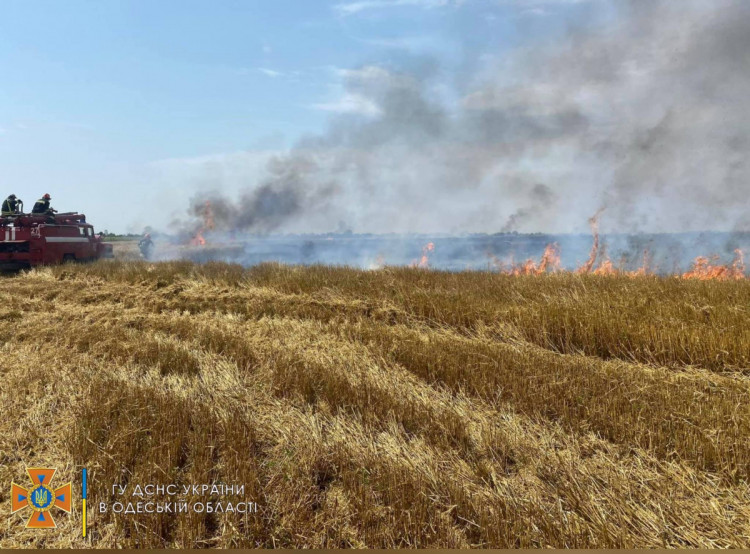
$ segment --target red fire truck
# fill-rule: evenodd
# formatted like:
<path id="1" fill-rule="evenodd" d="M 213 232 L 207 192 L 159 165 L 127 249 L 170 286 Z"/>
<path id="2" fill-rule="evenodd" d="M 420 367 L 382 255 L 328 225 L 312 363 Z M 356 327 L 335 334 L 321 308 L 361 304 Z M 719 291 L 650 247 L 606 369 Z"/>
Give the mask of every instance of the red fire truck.
<path id="1" fill-rule="evenodd" d="M 86 222 L 86 215 L 73 212 L 50 215 L 23 214 L 0 217 L 0 270 L 11 270 L 27 268 L 39 265 L 57 264 L 69 261 L 89 261 L 113 257 L 112 244 L 104 243 L 102 237 L 95 234 L 93 226 Z"/>

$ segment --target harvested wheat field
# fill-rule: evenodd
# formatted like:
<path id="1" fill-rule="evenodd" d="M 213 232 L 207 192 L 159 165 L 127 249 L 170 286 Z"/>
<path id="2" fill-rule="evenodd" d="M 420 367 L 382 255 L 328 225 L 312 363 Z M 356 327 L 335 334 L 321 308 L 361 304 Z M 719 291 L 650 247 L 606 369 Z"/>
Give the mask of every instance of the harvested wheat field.
<path id="1" fill-rule="evenodd" d="M 407 268 L 387 268 L 371 272 L 342 268 L 263 265 L 247 269 L 232 265 L 116 261 L 41 269 L 0 280 L 2 345 L 0 506 L 7 518 L 0 531 L 0 547 L 30 546 L 159 547 L 750 547 L 750 282 L 562 274 L 515 276 L 481 272 L 449 273 Z M 97 503 L 113 500 L 112 484 L 244 483 L 246 497 L 259 505 L 256 513 L 98 514 Z M 89 537 L 82 539 L 80 500 L 71 514 L 57 517 L 57 531 L 24 530 L 24 515 L 10 513 L 9 484 L 23 482 L 26 466 L 58 467 L 57 484 L 72 481 L 79 492 L 81 467 L 89 468 Z"/>

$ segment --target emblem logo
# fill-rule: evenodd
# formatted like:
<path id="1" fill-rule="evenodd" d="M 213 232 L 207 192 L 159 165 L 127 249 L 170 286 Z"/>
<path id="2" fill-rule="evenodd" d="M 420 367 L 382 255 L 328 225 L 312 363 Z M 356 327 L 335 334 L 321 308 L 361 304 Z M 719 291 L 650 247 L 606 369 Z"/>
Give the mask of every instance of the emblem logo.
<path id="1" fill-rule="evenodd" d="M 72 484 L 68 483 L 54 490 L 50 485 L 56 470 L 51 468 L 27 468 L 27 472 L 32 483 L 31 489 L 26 489 L 15 483 L 11 484 L 11 514 L 28 507 L 31 508 L 32 512 L 26 524 L 26 528 L 41 529 L 56 527 L 52 514 L 52 509 L 56 508 L 68 513 L 71 513 L 72 497 Z"/>

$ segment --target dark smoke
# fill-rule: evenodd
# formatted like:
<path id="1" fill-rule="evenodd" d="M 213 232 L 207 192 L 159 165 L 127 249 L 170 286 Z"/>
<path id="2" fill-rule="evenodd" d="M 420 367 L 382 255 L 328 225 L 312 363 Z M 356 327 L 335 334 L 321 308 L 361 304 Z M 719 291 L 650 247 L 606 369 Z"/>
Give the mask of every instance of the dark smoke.
<path id="1" fill-rule="evenodd" d="M 585 19 L 567 33 L 544 44 L 528 44 L 516 52 L 491 61 L 470 78 L 450 79 L 449 71 L 435 60 L 410 61 L 388 67 L 370 65 L 346 73 L 346 94 L 367 108 L 363 114 L 334 117 L 326 134 L 302 140 L 290 153 L 270 160 L 267 179 L 249 183 L 237 199 L 212 194 L 217 226 L 225 231 L 272 232 L 327 232 L 341 224 L 358 232 L 407 232 L 586 231 L 586 219 L 601 206 L 608 207 L 602 229 L 625 232 L 695 231 L 704 229 L 733 230 L 749 227 L 750 157 L 750 3 L 746 0 L 621 0 L 593 3 L 591 8 L 613 16 Z M 441 92 L 450 81 L 461 82 L 450 92 L 461 101 L 449 102 Z M 194 216 L 206 198 L 194 198 Z"/>
<path id="2" fill-rule="evenodd" d="M 519 227 L 523 225 L 525 221 L 542 215 L 549 214 L 551 210 L 555 205 L 557 198 L 555 194 L 550 188 L 543 184 L 537 184 L 528 191 L 528 207 L 520 208 L 510 216 L 500 230 L 501 233 L 517 231 Z M 528 187 L 522 187 L 521 190 L 526 191 Z"/>
<path id="3" fill-rule="evenodd" d="M 500 230 L 501 233 L 507 233 L 516 230 L 520 222 L 529 217 L 530 215 L 529 211 L 525 209 L 520 209 L 512 214 Z"/>
<path id="4" fill-rule="evenodd" d="M 273 158 L 268 165 L 269 177 L 256 187 L 242 192 L 237 200 L 230 199 L 215 191 L 197 196 L 191 200 L 190 215 L 197 219 L 199 225 L 203 223 L 206 203 L 210 204 L 214 228 L 217 231 L 250 231 L 258 233 L 267 233 L 278 229 L 290 218 L 301 213 L 305 209 L 320 208 L 327 197 L 334 193 L 333 187 L 319 186 L 305 190 L 301 185 L 307 181 L 319 169 L 311 159 L 301 155 L 283 159 Z"/>

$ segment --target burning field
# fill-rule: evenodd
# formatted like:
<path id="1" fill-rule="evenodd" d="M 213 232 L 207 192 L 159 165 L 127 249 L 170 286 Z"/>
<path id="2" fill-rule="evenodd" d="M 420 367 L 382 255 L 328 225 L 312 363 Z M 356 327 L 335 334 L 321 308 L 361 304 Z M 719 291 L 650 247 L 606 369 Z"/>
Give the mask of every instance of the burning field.
<path id="1" fill-rule="evenodd" d="M 676 276 L 686 279 L 740 280 L 747 278 L 744 253 L 750 246 L 750 232 L 634 234 L 601 235 L 599 229 L 601 209 L 589 219 L 591 235 L 556 235 L 505 233 L 455 236 L 353 234 L 261 235 L 239 232 L 230 233 L 217 231 L 211 202 L 201 204 L 199 222 L 191 232 L 174 236 L 162 235 L 157 242 L 156 250 L 151 259 L 158 261 L 184 260 L 198 262 L 219 261 L 251 266 L 267 262 L 301 265 L 323 264 L 375 269 L 391 266 L 406 266 L 454 271 L 483 270 L 512 275 L 539 275 L 558 272 L 633 277 L 649 275 Z M 121 246 L 121 253 L 128 259 L 138 259 L 135 248 L 125 251 Z"/>
<path id="2" fill-rule="evenodd" d="M 219 548 L 750 547 L 750 277 L 745 257 L 750 251 L 750 0 L 341 0 L 290 2 L 77 2 L 3 3 L 3 116 L 0 120 L 0 164 L 5 184 L 27 200 L 46 189 L 29 219 L 14 192 L 0 205 L 0 251 L 9 267 L 68 261 L 0 277 L 0 512 L 0 547 Z M 35 490 L 22 489 L 28 467 L 38 472 Z M 91 260 L 110 251 L 101 238 L 111 238 L 115 259 Z M 82 509 L 84 478 L 88 484 L 88 512 Z M 56 468 L 53 490 L 41 482 Z"/>
<path id="3" fill-rule="evenodd" d="M 750 283 L 742 278 L 687 279 L 595 270 L 608 266 L 595 260 L 584 272 L 557 272 L 554 248 L 522 272 L 445 272 L 406 267 L 374 270 L 266 264 L 248 268 L 220 263 L 114 261 L 40 269 L 0 281 L 3 361 L 0 481 L 7 484 L 22 477 L 26 466 L 58 467 L 57 483 L 75 482 L 83 466 L 89 470 L 89 537 L 81 539 L 81 510 L 76 497 L 72 514 L 58 516 L 55 532 L 26 531 L 22 515 L 9 516 L 0 534 L 0 547 L 24 546 L 169 547 L 465 547 L 469 546 L 644 547 L 750 547 Z M 244 484 L 246 499 L 259 505 L 256 513 L 99 514 L 96 505 L 114 500 L 112 485 L 209 483 Z M 0 497 L 3 512 L 10 513 L 9 488 Z M 423 257 L 438 256 L 437 246 L 424 248 Z M 710 261 L 696 272 L 716 272 Z M 731 263 L 720 275 L 730 277 Z"/>

